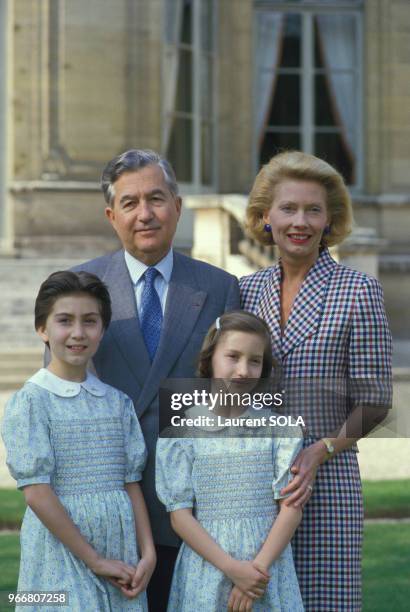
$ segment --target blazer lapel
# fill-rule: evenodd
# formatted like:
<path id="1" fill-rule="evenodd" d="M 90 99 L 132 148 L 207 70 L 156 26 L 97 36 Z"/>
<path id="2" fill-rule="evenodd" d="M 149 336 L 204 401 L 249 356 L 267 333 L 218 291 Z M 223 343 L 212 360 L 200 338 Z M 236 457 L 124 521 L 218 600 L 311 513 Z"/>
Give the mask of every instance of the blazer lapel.
<path id="1" fill-rule="evenodd" d="M 314 334 L 320 322 L 321 318 L 329 280 L 331 275 L 334 270 L 336 265 L 335 261 L 331 258 L 327 249 L 323 250 L 315 264 L 311 268 L 302 285 L 293 305 L 289 318 L 285 327 L 282 342 L 282 355 L 283 357 L 308 337 Z"/>
<path id="2" fill-rule="evenodd" d="M 208 294 L 198 288 L 192 267 L 187 260 L 174 251 L 174 259 L 173 270 L 169 285 L 162 329 L 159 345 L 140 398 L 139 403 L 140 410 L 149 404 L 157 393 L 160 381 L 166 379 L 173 366 L 189 340 Z"/>
<path id="3" fill-rule="evenodd" d="M 104 276 L 103 280 L 109 288 L 112 302 L 112 307 L 115 317 L 110 324 L 109 331 L 113 336 L 129 367 L 142 388 L 146 380 L 148 371 L 151 367 L 149 356 L 141 333 L 136 305 L 134 288 L 125 261 L 123 251 L 118 251 L 113 256 Z"/>
<path id="4" fill-rule="evenodd" d="M 273 354 L 277 359 L 281 360 L 281 334 L 280 321 L 281 317 L 280 308 L 280 297 L 281 269 L 279 265 L 275 265 L 272 269 L 272 273 L 262 290 L 257 313 L 267 324 L 271 331 L 272 349 Z"/>

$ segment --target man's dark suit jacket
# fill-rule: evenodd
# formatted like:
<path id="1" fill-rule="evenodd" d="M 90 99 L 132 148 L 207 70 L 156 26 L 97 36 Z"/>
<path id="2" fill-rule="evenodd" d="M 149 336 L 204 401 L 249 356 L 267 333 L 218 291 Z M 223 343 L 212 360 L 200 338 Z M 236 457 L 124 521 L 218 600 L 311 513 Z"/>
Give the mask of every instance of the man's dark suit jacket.
<path id="1" fill-rule="evenodd" d="M 158 391 L 161 381 L 167 378 L 191 378 L 195 376 L 197 358 L 206 332 L 215 319 L 225 311 L 239 309 L 239 292 L 237 279 L 223 270 L 175 252 L 172 274 L 169 285 L 160 341 L 154 360 L 151 364 L 140 329 L 134 290 L 124 258 L 124 250 L 92 260 L 73 268 L 74 272 L 82 270 L 96 274 L 108 287 L 111 295 L 113 315 L 111 323 L 93 360 L 97 375 L 105 382 L 125 392 L 133 401 L 144 435 L 148 450 L 148 460 L 142 483 L 143 491 L 150 515 L 155 542 L 162 545 L 178 545 L 178 539 L 172 530 L 164 507 L 158 500 L 155 490 L 155 450 L 158 433 Z"/>

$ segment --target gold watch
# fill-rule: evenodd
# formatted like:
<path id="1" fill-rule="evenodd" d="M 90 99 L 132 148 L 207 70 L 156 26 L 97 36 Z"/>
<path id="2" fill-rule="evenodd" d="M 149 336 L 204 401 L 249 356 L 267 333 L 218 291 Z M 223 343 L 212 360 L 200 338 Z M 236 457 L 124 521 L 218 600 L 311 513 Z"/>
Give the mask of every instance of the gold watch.
<path id="1" fill-rule="evenodd" d="M 323 441 L 327 449 L 327 453 L 326 460 L 330 459 L 334 456 L 335 450 L 335 449 L 330 439 L 328 438 L 322 438 L 321 441 Z"/>

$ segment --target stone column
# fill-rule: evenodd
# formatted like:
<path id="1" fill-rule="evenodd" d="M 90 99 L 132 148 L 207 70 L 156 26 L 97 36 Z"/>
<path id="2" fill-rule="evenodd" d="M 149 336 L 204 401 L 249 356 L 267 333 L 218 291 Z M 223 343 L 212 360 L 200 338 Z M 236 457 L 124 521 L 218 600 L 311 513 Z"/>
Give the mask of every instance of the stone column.
<path id="1" fill-rule="evenodd" d="M 9 204 L 8 189 L 9 174 L 10 146 L 9 129 L 10 125 L 9 82 L 9 72 L 11 45 L 9 36 L 10 30 L 11 8 L 11 4 L 10 0 L 1 0 L 0 3 L 0 255 L 12 255 L 13 245 L 12 218 Z"/>

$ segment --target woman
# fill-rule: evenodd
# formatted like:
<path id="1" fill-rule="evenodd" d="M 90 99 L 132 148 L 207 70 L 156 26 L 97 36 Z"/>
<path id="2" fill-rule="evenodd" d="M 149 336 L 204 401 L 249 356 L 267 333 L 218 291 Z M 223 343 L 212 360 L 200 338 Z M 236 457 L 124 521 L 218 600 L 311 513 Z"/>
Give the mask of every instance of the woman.
<path id="1" fill-rule="evenodd" d="M 306 426 L 304 445 L 293 466 L 294 480 L 282 491 L 289 494 L 288 503 L 305 506 L 302 521 L 293 541 L 295 563 L 306 610 L 314 612 L 353 612 L 361 609 L 361 556 L 363 513 L 360 477 L 356 455 L 356 441 L 383 419 L 391 400 L 391 339 L 384 308 L 381 287 L 375 279 L 336 263 L 329 254 L 328 247 L 341 243 L 351 230 L 352 212 L 350 197 L 340 174 L 327 163 L 311 155 L 295 151 L 282 153 L 274 157 L 260 171 L 253 186 L 247 210 L 248 229 L 263 244 L 276 244 L 281 258 L 279 264 L 240 279 L 242 308 L 263 317 L 271 331 L 274 357 L 281 361 L 288 408 L 297 414 L 303 412 Z"/>

